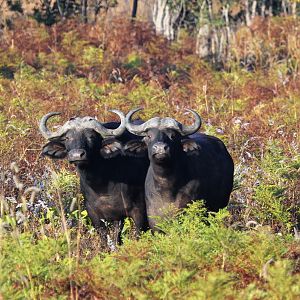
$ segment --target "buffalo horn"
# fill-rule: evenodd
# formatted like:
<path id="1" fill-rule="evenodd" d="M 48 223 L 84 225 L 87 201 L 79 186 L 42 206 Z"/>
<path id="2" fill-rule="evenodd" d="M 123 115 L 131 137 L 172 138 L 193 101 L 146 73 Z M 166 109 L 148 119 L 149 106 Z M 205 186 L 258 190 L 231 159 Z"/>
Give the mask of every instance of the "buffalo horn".
<path id="1" fill-rule="evenodd" d="M 193 111 L 195 110 L 188 109 L 184 109 L 187 111 L 192 113 L 195 119 L 195 121 L 193 125 L 189 126 L 182 125 L 181 124 L 182 128 L 181 134 L 184 136 L 190 135 L 198 131 L 202 124 L 201 119 L 197 112 Z"/>
<path id="2" fill-rule="evenodd" d="M 145 123 L 138 125 L 136 125 L 131 122 L 131 117 L 132 119 L 133 114 L 141 110 L 143 110 L 143 108 L 138 108 L 130 111 L 126 116 L 126 127 L 128 131 L 136 135 L 140 136 L 144 136 L 145 134 L 146 129 L 145 126 L 147 123 L 146 121 Z"/>
<path id="3" fill-rule="evenodd" d="M 115 113 L 120 117 L 120 124 L 118 128 L 114 129 L 109 129 L 105 127 L 102 123 L 96 120 L 92 121 L 90 126 L 88 127 L 93 129 L 97 132 L 103 137 L 114 136 L 120 136 L 126 129 L 126 125 L 125 118 L 124 114 L 121 111 L 114 109 L 108 111 Z"/>
<path id="4" fill-rule="evenodd" d="M 41 120 L 40 121 L 39 125 L 39 129 L 45 139 L 49 139 L 54 136 L 54 133 L 50 131 L 47 127 L 47 123 L 48 119 L 56 115 L 60 115 L 62 113 L 58 112 L 50 112 L 43 116 Z"/>
<path id="5" fill-rule="evenodd" d="M 157 128 L 161 130 L 168 129 L 168 128 L 173 129 L 180 133 L 183 136 L 191 135 L 197 131 L 201 126 L 201 119 L 199 115 L 194 111 L 189 109 L 185 109 L 190 112 L 194 115 L 195 119 L 194 124 L 190 126 L 186 126 L 173 119 L 168 117 L 164 118 L 155 117 L 140 125 L 133 124 L 131 119 L 134 113 L 135 113 L 143 109 L 139 108 L 133 110 L 132 110 L 127 114 L 126 119 L 126 128 L 132 133 L 141 136 L 145 136 L 148 129 L 153 128 Z"/>
<path id="6" fill-rule="evenodd" d="M 73 118 L 68 121 L 55 132 L 51 132 L 47 127 L 47 121 L 52 117 L 56 115 L 60 115 L 62 113 L 58 112 L 50 112 L 42 117 L 41 122 L 40 120 L 39 128 L 42 134 L 45 138 L 49 140 L 51 139 L 60 137 L 69 130 L 76 127 L 80 126 L 80 123 L 78 122 L 78 118 Z"/>
<path id="7" fill-rule="evenodd" d="M 109 129 L 105 127 L 102 123 L 93 118 L 87 117 L 81 119 L 79 118 L 75 118 L 71 119 L 67 122 L 55 132 L 51 132 L 47 127 L 47 120 L 56 115 L 62 114 L 58 112 L 51 112 L 43 116 L 40 122 L 39 127 L 40 131 L 44 137 L 49 140 L 50 139 L 56 138 L 61 136 L 70 129 L 75 128 L 89 128 L 93 129 L 97 132 L 103 137 L 114 136 L 119 136 L 126 130 L 125 123 L 125 116 L 121 111 L 117 110 L 109 110 L 116 114 L 120 117 L 121 121 L 119 127 L 115 129 Z"/>

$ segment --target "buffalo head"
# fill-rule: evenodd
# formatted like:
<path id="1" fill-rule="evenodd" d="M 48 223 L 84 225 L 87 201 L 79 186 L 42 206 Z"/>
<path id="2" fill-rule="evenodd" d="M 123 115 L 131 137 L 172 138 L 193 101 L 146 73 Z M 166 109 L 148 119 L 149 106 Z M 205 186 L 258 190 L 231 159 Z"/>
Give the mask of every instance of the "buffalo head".
<path id="1" fill-rule="evenodd" d="M 77 118 L 72 118 L 68 121 L 55 132 L 50 131 L 47 126 L 48 119 L 61 113 L 52 112 L 45 115 L 41 120 L 39 126 L 40 131 L 42 134 L 49 142 L 43 146 L 42 154 L 55 159 L 60 159 L 67 158 L 69 162 L 78 165 L 90 164 L 94 159 L 98 159 L 100 155 L 104 158 L 108 158 L 113 157 L 121 153 L 122 149 L 121 143 L 114 138 L 121 135 L 122 135 L 126 128 L 125 125 L 125 117 L 123 113 L 117 110 L 111 110 L 120 117 L 121 121 L 120 123 L 112 123 L 110 127 L 115 127 L 113 128 L 107 128 L 106 125 L 101 123 L 94 118 L 90 117 Z"/>
<path id="2" fill-rule="evenodd" d="M 190 138 L 186 138 L 187 136 L 197 132 L 201 125 L 201 118 L 195 111 L 186 109 L 193 114 L 195 121 L 193 125 L 189 126 L 184 125 L 173 119 L 168 117 L 165 118 L 155 117 L 140 125 L 133 124 L 131 120 L 133 114 L 142 109 L 138 108 L 129 112 L 126 117 L 126 127 L 128 131 L 136 135 L 145 137 L 141 140 L 137 140 L 129 141 L 124 148 L 127 154 L 136 155 L 148 151 L 149 160 L 159 164 L 163 164 L 168 163 L 175 159 L 176 159 L 178 153 L 185 152 L 189 154 L 197 151 L 199 147 L 195 141 Z"/>

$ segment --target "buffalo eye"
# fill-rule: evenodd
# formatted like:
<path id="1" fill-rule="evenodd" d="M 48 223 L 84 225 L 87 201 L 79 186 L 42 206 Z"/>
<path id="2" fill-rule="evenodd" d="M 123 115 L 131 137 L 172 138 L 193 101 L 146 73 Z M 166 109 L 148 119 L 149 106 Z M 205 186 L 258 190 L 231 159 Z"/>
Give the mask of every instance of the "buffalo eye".
<path id="1" fill-rule="evenodd" d="M 151 133 L 147 133 L 145 137 L 142 139 L 146 142 L 152 139 L 152 134 Z"/>
<path id="2" fill-rule="evenodd" d="M 150 138 L 149 140 L 149 136 L 144 136 L 142 140 L 145 142 L 149 142 Z"/>
<path id="3" fill-rule="evenodd" d="M 88 136 L 87 134 L 87 138 L 89 141 L 93 141 L 94 139 L 94 138 L 93 134 L 89 134 Z"/>
<path id="4" fill-rule="evenodd" d="M 174 140 L 176 136 L 176 134 L 174 132 L 170 132 L 169 137 L 171 140 Z"/>
<path id="5" fill-rule="evenodd" d="M 153 134 L 152 132 L 148 132 L 147 135 L 149 139 L 152 139 L 154 135 Z"/>
<path id="6" fill-rule="evenodd" d="M 67 136 L 65 136 L 61 138 L 60 141 L 63 142 L 70 140 L 69 139 L 69 137 Z"/>

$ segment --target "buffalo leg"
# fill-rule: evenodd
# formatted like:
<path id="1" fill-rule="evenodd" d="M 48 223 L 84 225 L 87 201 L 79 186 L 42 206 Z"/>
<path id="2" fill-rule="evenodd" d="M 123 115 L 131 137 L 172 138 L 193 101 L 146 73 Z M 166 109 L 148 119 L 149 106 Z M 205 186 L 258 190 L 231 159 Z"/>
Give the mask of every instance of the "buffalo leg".
<path id="1" fill-rule="evenodd" d="M 143 232 L 147 231 L 149 228 L 149 226 L 147 216 L 146 214 L 142 214 L 139 210 L 134 212 L 133 212 L 132 216 L 131 216 L 134 221 L 137 231 L 138 235 L 140 235 L 142 231 Z"/>
<path id="2" fill-rule="evenodd" d="M 110 223 L 109 230 L 108 241 L 108 245 L 111 251 L 116 251 L 116 249 L 117 245 L 121 245 L 122 243 L 121 235 L 124 224 L 124 220 L 120 220 L 122 221 L 112 221 L 114 222 Z"/>
<path id="3" fill-rule="evenodd" d="M 117 245 L 121 245 L 122 243 L 122 236 L 121 238 L 122 231 L 124 224 L 124 220 L 120 220 L 122 221 L 115 221 L 113 222 L 114 228 L 114 243 Z"/>
<path id="4" fill-rule="evenodd" d="M 107 246 L 108 244 L 108 237 L 107 239 L 108 234 L 108 230 L 107 226 L 104 221 L 99 220 L 96 225 L 93 226 L 96 228 L 96 229 L 99 235 L 101 240 L 101 244 Z"/>

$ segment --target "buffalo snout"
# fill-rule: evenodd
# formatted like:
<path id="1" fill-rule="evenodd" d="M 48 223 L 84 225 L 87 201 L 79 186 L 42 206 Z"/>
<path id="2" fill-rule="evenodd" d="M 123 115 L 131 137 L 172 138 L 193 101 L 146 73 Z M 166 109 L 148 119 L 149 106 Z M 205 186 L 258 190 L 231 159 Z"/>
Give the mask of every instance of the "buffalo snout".
<path id="1" fill-rule="evenodd" d="M 152 148 L 153 153 L 167 153 L 165 154 L 169 153 L 170 149 L 168 145 L 162 142 L 158 142 L 154 144 Z"/>
<path id="2" fill-rule="evenodd" d="M 74 149 L 70 151 L 69 150 L 68 156 L 68 160 L 72 163 L 78 162 L 87 161 L 87 154 L 85 150 L 83 149 Z"/>
<path id="3" fill-rule="evenodd" d="M 170 147 L 166 143 L 160 142 L 156 142 L 152 147 L 152 155 L 157 159 L 162 159 L 166 158 L 170 156 Z"/>

